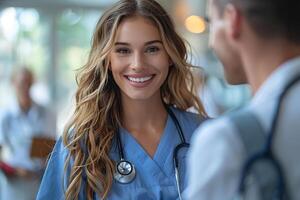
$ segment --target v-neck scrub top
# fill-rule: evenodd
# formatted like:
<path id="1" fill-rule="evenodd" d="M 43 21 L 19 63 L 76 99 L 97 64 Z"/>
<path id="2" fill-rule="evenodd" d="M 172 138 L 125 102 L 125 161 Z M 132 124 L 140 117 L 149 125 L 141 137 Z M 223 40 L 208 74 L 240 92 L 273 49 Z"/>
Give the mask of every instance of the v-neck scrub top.
<path id="1" fill-rule="evenodd" d="M 178 199 L 173 161 L 173 150 L 181 141 L 177 130 L 175 124 L 170 116 L 168 116 L 164 131 L 160 139 L 160 142 L 152 159 L 130 133 L 123 128 L 119 128 L 125 159 L 129 161 L 135 166 L 136 172 L 136 176 L 134 180 L 127 184 L 121 184 L 114 180 L 111 189 L 107 198 L 109 200 L 136 200 L 140 199 L 145 200 L 173 200 Z M 69 168 L 66 175 L 64 172 L 64 164 L 68 151 L 64 146 L 61 139 L 57 143 L 53 151 L 50 159 L 40 187 L 37 199 L 49 200 L 58 199 L 64 199 L 64 191 L 67 183 L 62 184 L 63 177 L 68 175 Z M 199 115 L 174 108 L 171 108 L 179 122 L 187 142 L 189 142 L 193 132 L 203 120 Z M 178 153 L 180 182 L 181 192 L 187 187 L 186 169 L 186 155 L 188 148 L 182 148 Z M 117 146 L 114 140 L 110 153 L 110 157 L 117 162 L 120 160 Z M 79 199 L 86 199 L 84 189 L 82 185 Z M 95 199 L 101 199 L 95 194 Z M 83 177 L 84 185 L 86 180 Z M 65 177 L 65 181 L 68 179 Z"/>

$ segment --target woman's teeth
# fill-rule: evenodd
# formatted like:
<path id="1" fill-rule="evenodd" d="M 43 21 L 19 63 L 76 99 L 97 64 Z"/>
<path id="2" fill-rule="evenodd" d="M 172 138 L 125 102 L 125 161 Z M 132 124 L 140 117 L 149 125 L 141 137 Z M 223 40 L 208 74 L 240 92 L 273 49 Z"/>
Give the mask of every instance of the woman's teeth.
<path id="1" fill-rule="evenodd" d="M 151 79 L 153 76 L 142 77 L 138 78 L 127 76 L 127 79 L 133 82 L 142 83 L 147 81 Z"/>

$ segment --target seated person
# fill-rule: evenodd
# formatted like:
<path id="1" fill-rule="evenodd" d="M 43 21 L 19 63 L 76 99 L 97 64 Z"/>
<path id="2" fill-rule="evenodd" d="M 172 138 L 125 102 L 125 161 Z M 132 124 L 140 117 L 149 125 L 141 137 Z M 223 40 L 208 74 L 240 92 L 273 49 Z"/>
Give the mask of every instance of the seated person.
<path id="1" fill-rule="evenodd" d="M 1 148 L 0 157 L 1 164 L 0 165 L 1 170 L 0 171 L 0 200 L 15 199 L 30 200 L 35 199 L 36 194 L 39 186 L 42 173 L 45 167 L 45 159 L 35 158 L 31 157 L 31 151 L 32 139 L 38 137 L 51 138 L 55 139 L 56 128 L 54 116 L 45 108 L 34 102 L 30 96 L 30 89 L 33 83 L 33 74 L 28 68 L 21 68 L 14 72 L 11 79 L 15 90 L 16 97 L 16 101 L 3 112 L 0 122 L 0 144 Z"/>

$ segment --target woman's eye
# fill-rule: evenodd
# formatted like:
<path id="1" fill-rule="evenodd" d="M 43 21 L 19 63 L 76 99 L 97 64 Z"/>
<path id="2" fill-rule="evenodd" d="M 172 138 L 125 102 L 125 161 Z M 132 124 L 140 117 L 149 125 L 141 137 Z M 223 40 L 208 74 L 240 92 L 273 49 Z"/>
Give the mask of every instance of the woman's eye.
<path id="1" fill-rule="evenodd" d="M 160 49 L 158 47 L 152 46 L 154 47 L 148 47 L 146 50 L 146 52 L 153 53 L 158 52 Z"/>
<path id="2" fill-rule="evenodd" d="M 130 50 L 126 48 L 118 48 L 117 50 L 116 48 L 116 53 L 123 54 L 129 54 L 130 52 Z"/>

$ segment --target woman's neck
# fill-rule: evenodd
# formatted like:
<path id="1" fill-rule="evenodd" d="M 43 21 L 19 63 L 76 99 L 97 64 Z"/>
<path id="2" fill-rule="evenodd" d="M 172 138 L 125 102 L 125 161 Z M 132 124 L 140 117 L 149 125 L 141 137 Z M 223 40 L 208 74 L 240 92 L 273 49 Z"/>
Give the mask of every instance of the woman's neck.
<path id="1" fill-rule="evenodd" d="M 144 149 L 148 154 L 149 156 L 153 157 L 155 153 L 161 137 L 164 131 L 167 120 L 168 115 L 166 110 L 161 99 L 159 98 L 152 100 L 122 100 L 122 125 L 137 141 Z"/>
<path id="2" fill-rule="evenodd" d="M 159 98 L 154 101 L 152 100 L 126 100 L 122 101 L 122 126 L 128 130 L 129 131 L 135 130 L 133 131 L 143 130 L 154 126 L 155 127 L 159 129 L 164 128 L 167 117 L 167 112 L 165 108 L 161 99 Z"/>

